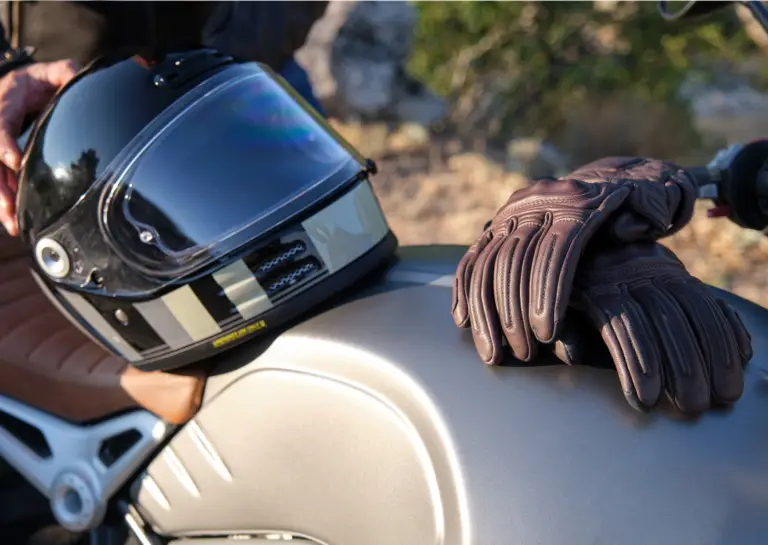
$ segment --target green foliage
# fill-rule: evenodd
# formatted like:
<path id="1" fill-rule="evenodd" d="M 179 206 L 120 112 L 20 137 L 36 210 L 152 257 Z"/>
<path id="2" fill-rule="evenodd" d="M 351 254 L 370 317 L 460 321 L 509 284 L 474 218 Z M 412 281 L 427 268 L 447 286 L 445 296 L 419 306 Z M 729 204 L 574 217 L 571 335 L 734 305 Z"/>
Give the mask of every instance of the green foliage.
<path id="1" fill-rule="evenodd" d="M 755 49 L 731 9 L 695 22 L 665 22 L 658 13 L 655 2 L 474 2 L 416 2 L 419 15 L 410 70 L 438 92 L 453 99 L 455 124 L 470 131 L 480 127 L 491 134 L 510 136 L 519 133 L 547 136 L 562 127 L 567 113 L 588 98 L 621 96 L 637 101 L 674 103 L 679 86 L 687 74 L 711 72 L 712 63 L 736 65 Z"/>

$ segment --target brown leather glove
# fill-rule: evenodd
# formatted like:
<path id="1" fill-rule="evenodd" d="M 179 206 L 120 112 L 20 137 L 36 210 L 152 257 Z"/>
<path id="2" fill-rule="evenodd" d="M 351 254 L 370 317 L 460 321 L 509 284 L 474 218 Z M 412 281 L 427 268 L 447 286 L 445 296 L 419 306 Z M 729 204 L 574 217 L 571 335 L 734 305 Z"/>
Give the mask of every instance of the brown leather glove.
<path id="1" fill-rule="evenodd" d="M 587 244 L 600 229 L 608 240 L 621 241 L 655 240 L 675 232 L 684 226 L 692 216 L 696 192 L 692 181 L 682 170 L 672 164 L 641 158 L 608 158 L 585 166 L 561 180 L 541 180 L 514 193 L 460 262 L 454 283 L 452 310 L 455 322 L 460 327 L 471 327 L 476 347 L 482 360 L 491 365 L 502 360 L 502 330 L 515 357 L 525 362 L 535 357 L 537 345 L 533 337 L 547 344 L 555 338 L 567 308 L 578 261 Z"/>
<path id="2" fill-rule="evenodd" d="M 673 252 L 658 243 L 638 243 L 615 249 L 596 248 L 584 256 L 577 271 L 571 305 L 586 315 L 600 333 L 616 366 L 624 395 L 634 408 L 647 409 L 657 405 L 663 391 L 679 409 L 688 413 L 698 413 L 715 404 L 732 404 L 740 398 L 743 388 L 743 367 L 752 357 L 751 338 L 736 312 L 710 288 L 689 274 Z M 576 349 L 569 354 L 557 353 L 567 363 L 580 363 L 582 346 L 573 346 L 573 336 L 567 331 L 568 343 Z"/>

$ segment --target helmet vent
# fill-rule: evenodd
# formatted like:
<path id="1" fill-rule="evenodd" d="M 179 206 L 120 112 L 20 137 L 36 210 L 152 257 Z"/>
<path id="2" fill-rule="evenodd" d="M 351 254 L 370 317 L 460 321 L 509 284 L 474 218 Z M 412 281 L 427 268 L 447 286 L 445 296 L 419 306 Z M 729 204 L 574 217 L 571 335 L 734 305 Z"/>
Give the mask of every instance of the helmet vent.
<path id="1" fill-rule="evenodd" d="M 325 267 L 322 260 L 313 251 L 312 243 L 301 234 L 292 233 L 275 239 L 260 250 L 255 252 L 244 258 L 244 262 L 253 273 L 259 283 L 273 302 L 280 298 L 298 290 L 304 285 L 323 274 Z"/>
<path id="2" fill-rule="evenodd" d="M 297 285 L 312 276 L 321 269 L 319 261 L 316 258 L 312 257 L 301 261 L 286 269 L 284 269 L 264 283 L 267 294 L 270 298 L 274 297 Z"/>
<path id="3" fill-rule="evenodd" d="M 258 264 L 256 271 L 258 275 L 267 275 L 279 268 L 289 263 L 297 257 L 304 253 L 307 249 L 306 244 L 302 241 L 295 241 L 275 255 L 274 255 Z"/>

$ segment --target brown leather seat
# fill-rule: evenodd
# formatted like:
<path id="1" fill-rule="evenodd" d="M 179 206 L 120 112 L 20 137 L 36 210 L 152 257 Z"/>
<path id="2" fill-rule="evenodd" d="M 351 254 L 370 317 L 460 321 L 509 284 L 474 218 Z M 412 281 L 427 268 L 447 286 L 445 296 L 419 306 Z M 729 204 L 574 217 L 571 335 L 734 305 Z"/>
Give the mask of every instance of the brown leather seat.
<path id="1" fill-rule="evenodd" d="M 171 423 L 180 424 L 189 420 L 200 407 L 205 378 L 201 373 L 142 372 L 104 350 L 73 325 L 49 300 L 32 277 L 29 268 L 29 262 L 18 240 L 2 234 L 0 238 L 0 395 L 4 395 L 71 421 L 83 422 L 101 418 L 129 409 L 143 408 Z"/>

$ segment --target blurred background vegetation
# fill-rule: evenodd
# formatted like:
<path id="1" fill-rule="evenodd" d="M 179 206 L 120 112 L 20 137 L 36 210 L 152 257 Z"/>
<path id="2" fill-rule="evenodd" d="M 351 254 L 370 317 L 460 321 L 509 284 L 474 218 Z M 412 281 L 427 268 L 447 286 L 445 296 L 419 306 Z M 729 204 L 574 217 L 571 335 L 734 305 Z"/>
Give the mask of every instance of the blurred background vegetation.
<path id="1" fill-rule="evenodd" d="M 570 152 L 578 162 L 609 154 L 688 155 L 702 144 L 691 124 L 687 104 L 680 96 L 681 86 L 687 82 L 707 83 L 728 73 L 746 76 L 758 87 L 765 86 L 768 64 L 745 74 L 742 65 L 760 48 L 748 35 L 735 10 L 725 10 L 699 21 L 670 23 L 660 18 L 655 2 L 480 2 L 417 2 L 418 19 L 409 70 L 451 101 L 451 123 L 464 135 L 499 141 L 518 136 L 541 136 Z"/>
<path id="2" fill-rule="evenodd" d="M 544 169 L 567 169 L 609 155 L 643 155 L 690 165 L 707 163 L 718 149 L 730 143 L 768 136 L 768 40 L 743 8 L 726 9 L 692 22 L 668 22 L 659 15 L 656 2 L 603 1 L 549 2 L 410 2 L 416 12 L 414 35 L 405 70 L 446 100 L 447 114 L 436 126 L 424 127 L 387 122 L 337 120 L 341 133 L 379 163 L 380 172 L 373 180 L 391 225 L 403 244 L 446 243 L 469 244 L 508 196 L 535 176 L 535 168 L 517 158 L 520 153 L 543 158 Z M 708 219 L 705 211 L 712 203 L 698 202 L 696 215 L 688 228 L 663 242 L 674 250 L 693 275 L 768 307 L 768 238 L 762 233 L 741 229 L 725 218 Z"/>

